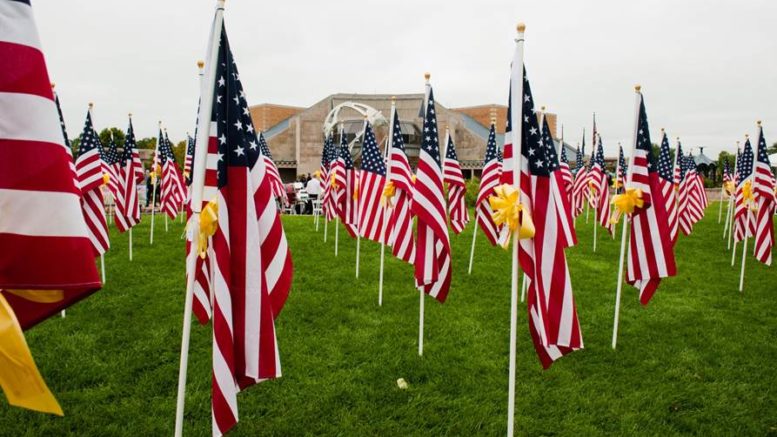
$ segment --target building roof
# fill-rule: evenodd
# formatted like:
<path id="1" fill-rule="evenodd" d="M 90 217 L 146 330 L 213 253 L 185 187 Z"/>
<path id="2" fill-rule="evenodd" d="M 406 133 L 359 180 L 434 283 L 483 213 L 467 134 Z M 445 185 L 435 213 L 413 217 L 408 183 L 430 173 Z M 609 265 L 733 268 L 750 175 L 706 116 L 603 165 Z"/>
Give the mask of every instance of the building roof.
<path id="1" fill-rule="evenodd" d="M 705 147 L 700 147 L 700 151 L 698 155 L 694 156 L 692 156 L 696 165 L 696 166 L 705 165 L 709 166 L 710 165 L 716 165 L 717 161 L 715 161 L 708 157 L 703 153 L 703 148 Z"/>

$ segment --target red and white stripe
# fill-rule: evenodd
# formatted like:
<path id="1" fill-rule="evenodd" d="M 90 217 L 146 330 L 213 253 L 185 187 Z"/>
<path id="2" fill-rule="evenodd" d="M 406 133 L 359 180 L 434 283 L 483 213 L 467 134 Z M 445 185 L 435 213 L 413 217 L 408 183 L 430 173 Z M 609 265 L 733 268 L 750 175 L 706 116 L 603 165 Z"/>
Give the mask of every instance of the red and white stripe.
<path id="1" fill-rule="evenodd" d="M 588 181 L 588 171 L 584 166 L 578 170 L 575 176 L 572 191 L 572 198 L 573 212 L 576 218 L 583 212 L 588 190 L 587 179 Z"/>
<path id="2" fill-rule="evenodd" d="M 89 233 L 89 237 L 96 255 L 103 255 L 110 246 L 104 204 L 104 199 L 102 189 L 103 180 L 102 163 L 98 148 L 94 149 L 78 157 L 76 161 L 76 170 L 79 188 L 82 194 L 81 201 L 82 210 Z"/>
<path id="3" fill-rule="evenodd" d="M 495 159 L 485 163 L 481 177 L 478 195 L 475 206 L 476 214 L 476 222 L 483 231 L 486 237 L 493 247 L 497 244 L 501 227 L 496 224 L 493 219 L 493 211 L 489 202 L 489 197 L 495 194 L 494 189 L 499 185 L 499 181 L 502 169 L 499 161 Z"/>
<path id="4" fill-rule="evenodd" d="M 135 175 L 135 170 L 132 164 L 132 159 L 128 159 L 124 167 L 120 169 L 122 177 L 118 200 L 116 207 L 115 222 L 119 231 L 124 232 L 133 227 L 140 222 L 141 215 L 140 212 L 140 206 L 137 191 L 137 181 Z"/>
<path id="5" fill-rule="evenodd" d="M 455 159 L 448 157 L 446 153 L 443 166 L 444 178 L 444 182 L 448 184 L 447 202 L 448 215 L 451 227 L 455 234 L 460 234 L 469 221 L 468 209 L 465 201 L 466 187 L 459 161 Z M 456 147 L 448 135 L 446 141 L 446 152 L 448 147 Z"/>
<path id="6" fill-rule="evenodd" d="M 674 183 L 659 177 L 660 189 L 666 203 L 668 226 L 671 240 L 673 245 L 676 243 L 678 234 L 678 227 L 679 219 L 677 194 Z"/>
<path id="7" fill-rule="evenodd" d="M 0 59 L 4 60 L 0 73 L 0 248 L 0 289 L 63 290 L 63 299 L 54 303 L 37 303 L 9 293 L 4 294 L 22 328 L 26 329 L 95 292 L 100 284 L 86 225 L 80 206 L 81 194 L 73 175 L 71 151 L 66 147 L 31 7 L 27 2 L 3 0 L 0 4 Z"/>
<path id="8" fill-rule="evenodd" d="M 397 148 L 391 146 L 388 172 L 390 182 L 395 186 L 395 194 L 392 200 L 392 205 L 388 218 L 388 243 L 392 248 L 392 254 L 399 259 L 412 264 L 415 258 L 415 245 L 413 237 L 412 195 L 413 189 L 412 172 L 406 154 Z"/>
<path id="9" fill-rule="evenodd" d="M 361 237 L 378 242 L 385 242 L 384 223 L 385 208 L 381 203 L 381 198 L 386 181 L 386 177 L 373 172 L 363 170 L 359 170 L 358 208 L 359 216 L 357 220 Z"/>
<path id="10" fill-rule="evenodd" d="M 559 171 L 563 182 L 563 187 L 570 205 L 573 205 L 573 196 L 574 178 L 570 168 L 568 162 L 560 161 L 560 167 Z M 561 144 L 562 149 L 564 147 L 562 139 Z"/>
<path id="11" fill-rule="evenodd" d="M 755 257 L 761 262 L 767 265 L 771 265 L 772 257 L 772 251 L 775 241 L 773 218 L 777 202 L 775 198 L 775 178 L 768 161 L 766 163 L 759 158 L 766 155 L 766 150 L 761 150 L 763 142 L 763 132 L 761 127 L 759 135 L 758 148 L 754 162 L 754 190 L 758 207 L 756 223 L 755 240 Z"/>
<path id="12" fill-rule="evenodd" d="M 164 163 L 162 167 L 161 200 L 161 208 L 171 219 L 175 219 L 185 198 L 183 181 L 182 176 L 176 164 L 172 159 L 168 158 Z"/>

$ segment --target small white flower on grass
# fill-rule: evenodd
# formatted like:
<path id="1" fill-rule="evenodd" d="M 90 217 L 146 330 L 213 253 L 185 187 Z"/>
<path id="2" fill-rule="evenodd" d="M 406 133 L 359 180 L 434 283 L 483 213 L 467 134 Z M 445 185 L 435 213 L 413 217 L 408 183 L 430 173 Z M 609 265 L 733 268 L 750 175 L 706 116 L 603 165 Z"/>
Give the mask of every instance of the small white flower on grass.
<path id="1" fill-rule="evenodd" d="M 397 380 L 397 384 L 400 389 L 405 390 L 408 388 L 408 383 L 403 379 L 405 378 L 400 378 Z"/>

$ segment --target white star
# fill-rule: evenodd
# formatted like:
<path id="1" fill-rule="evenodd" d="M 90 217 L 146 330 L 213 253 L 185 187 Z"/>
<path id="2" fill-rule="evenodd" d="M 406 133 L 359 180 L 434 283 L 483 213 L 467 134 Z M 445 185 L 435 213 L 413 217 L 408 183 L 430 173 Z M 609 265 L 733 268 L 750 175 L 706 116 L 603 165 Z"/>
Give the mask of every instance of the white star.
<path id="1" fill-rule="evenodd" d="M 257 141 L 252 141 L 250 144 L 250 149 L 255 150 L 258 146 L 259 145 L 255 142 Z"/>
<path id="2" fill-rule="evenodd" d="M 253 133 L 254 131 L 253 125 L 252 124 L 248 124 L 247 127 L 247 131 Z"/>
<path id="3" fill-rule="evenodd" d="M 543 162 L 542 160 L 538 160 L 536 163 L 537 168 L 538 167 L 542 167 L 543 166 Z"/>
<path id="4" fill-rule="evenodd" d="M 224 134 L 222 132 L 222 134 L 219 138 L 220 144 L 226 144 L 226 138 Z"/>
<path id="5" fill-rule="evenodd" d="M 239 104 L 239 97 L 237 96 L 235 96 L 233 100 L 234 100 L 236 104 Z"/>
<path id="6" fill-rule="evenodd" d="M 217 103 L 221 103 L 222 99 L 222 96 L 221 95 L 217 95 Z"/>
<path id="7" fill-rule="evenodd" d="M 243 130 L 243 126 L 241 122 L 238 119 L 234 125 L 239 131 L 242 130 Z"/>
<path id="8" fill-rule="evenodd" d="M 222 161 L 223 159 L 223 155 L 222 153 L 218 153 L 217 155 L 218 159 L 218 161 Z"/>
<path id="9" fill-rule="evenodd" d="M 218 82 L 219 86 L 220 87 L 226 86 L 225 85 L 225 80 L 223 76 L 221 76 Z"/>
<path id="10" fill-rule="evenodd" d="M 528 151 L 529 156 L 533 156 L 534 155 L 534 151 L 536 151 L 532 148 L 529 148 Z"/>
<path id="11" fill-rule="evenodd" d="M 243 114 L 246 115 L 250 115 L 250 112 L 247 106 L 246 106 L 244 107 L 243 108 Z"/>
<path id="12" fill-rule="evenodd" d="M 536 135 L 537 133 L 537 129 L 535 127 L 531 127 L 533 128 L 530 128 L 530 135 Z"/>
<path id="13" fill-rule="evenodd" d="M 244 148 L 242 147 L 237 147 L 235 150 L 235 154 L 236 152 L 237 156 L 241 156 L 244 155 Z"/>
<path id="14" fill-rule="evenodd" d="M 529 102 L 531 98 L 529 95 L 524 95 L 524 102 Z"/>

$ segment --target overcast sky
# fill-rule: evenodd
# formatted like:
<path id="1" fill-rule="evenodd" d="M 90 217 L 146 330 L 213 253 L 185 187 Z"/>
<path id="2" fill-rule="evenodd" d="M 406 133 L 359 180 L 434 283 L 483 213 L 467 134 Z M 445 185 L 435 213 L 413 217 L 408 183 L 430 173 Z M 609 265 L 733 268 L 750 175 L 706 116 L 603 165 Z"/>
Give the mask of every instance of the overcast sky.
<path id="1" fill-rule="evenodd" d="M 527 23 L 525 61 L 536 102 L 559 115 L 568 143 L 578 143 L 584 126 L 589 134 L 594 110 L 607 155 L 615 154 L 618 140 L 628 145 L 633 127 L 634 83 L 642 84 L 654 143 L 659 141 L 659 129 L 664 126 L 672 138 L 680 136 L 685 148 L 705 146 L 705 153 L 715 158 L 720 150 L 728 150 L 747 133 L 755 134 L 755 120 L 763 119 L 767 143 L 777 142 L 777 0 L 682 0 L 627 1 L 617 0 L 567 1 L 486 0 L 476 1 L 410 0 L 265 1 L 228 0 L 225 15 L 230 41 L 250 104 L 267 102 L 307 107 L 335 92 L 414 94 L 423 90 L 423 72 L 430 71 L 437 99 L 445 106 L 454 107 L 507 102 L 509 70 L 517 21 Z M 95 101 L 94 118 L 98 129 L 113 125 L 126 129 L 126 113 L 133 112 L 137 136 L 156 136 L 157 120 L 163 120 L 175 142 L 194 129 L 198 91 L 196 60 L 203 58 L 216 0 L 135 0 L 127 2 L 98 0 L 34 0 L 33 4 L 52 81 L 56 82 L 71 138 L 80 134 L 88 101 Z"/>

